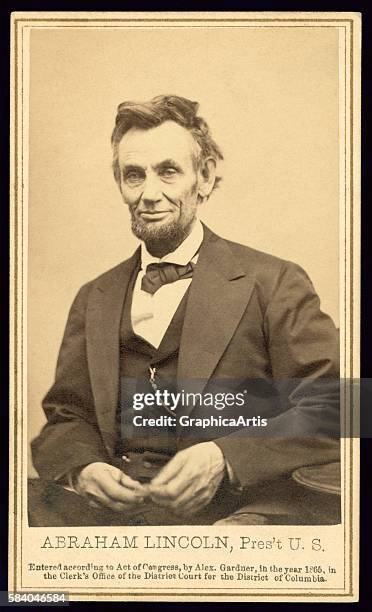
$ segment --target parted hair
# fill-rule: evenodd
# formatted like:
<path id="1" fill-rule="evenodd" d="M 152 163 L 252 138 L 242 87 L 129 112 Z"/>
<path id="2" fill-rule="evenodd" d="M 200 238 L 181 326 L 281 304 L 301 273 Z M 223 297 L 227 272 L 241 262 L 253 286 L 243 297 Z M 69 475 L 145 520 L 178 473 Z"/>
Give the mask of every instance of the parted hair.
<path id="1" fill-rule="evenodd" d="M 171 95 L 159 95 L 147 102 L 137 102 L 127 101 L 122 103 L 118 106 L 115 124 L 111 139 L 113 151 L 113 170 L 115 179 L 120 186 L 120 170 L 118 160 L 118 146 L 125 133 L 133 127 L 146 130 L 160 125 L 166 121 L 173 121 L 189 131 L 200 148 L 200 152 L 196 160 L 197 167 L 202 167 L 204 160 L 211 157 L 216 161 L 223 159 L 222 152 L 212 137 L 208 125 L 204 119 L 197 115 L 199 103 L 179 96 Z M 221 179 L 218 175 L 213 188 L 215 188 Z"/>

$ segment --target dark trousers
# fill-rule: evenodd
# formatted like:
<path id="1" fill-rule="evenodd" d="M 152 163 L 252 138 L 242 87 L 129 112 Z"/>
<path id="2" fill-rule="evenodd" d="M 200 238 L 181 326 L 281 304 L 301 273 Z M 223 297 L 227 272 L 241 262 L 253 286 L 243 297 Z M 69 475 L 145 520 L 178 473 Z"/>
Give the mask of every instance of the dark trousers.
<path id="1" fill-rule="evenodd" d="M 29 525 L 34 527 L 57 526 L 114 526 L 147 525 L 191 525 L 224 524 L 301 524 L 305 525 L 318 524 L 336 524 L 340 522 L 340 496 L 314 492 L 294 482 L 289 478 L 251 488 L 244 496 L 232 496 L 223 486 L 217 493 L 214 499 L 205 509 L 193 516 L 181 517 L 166 509 L 151 503 L 142 510 L 120 513 L 104 508 L 91 508 L 85 499 L 57 484 L 36 479 L 30 479 L 28 483 L 28 505 Z"/>

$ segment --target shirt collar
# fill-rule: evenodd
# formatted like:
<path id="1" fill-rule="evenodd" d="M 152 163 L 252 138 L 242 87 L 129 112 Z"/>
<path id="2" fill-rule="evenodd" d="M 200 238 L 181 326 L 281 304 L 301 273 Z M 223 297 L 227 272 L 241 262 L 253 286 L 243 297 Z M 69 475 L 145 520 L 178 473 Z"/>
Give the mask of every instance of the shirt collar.
<path id="1" fill-rule="evenodd" d="M 160 263 L 164 262 L 173 263 L 179 265 L 185 265 L 192 260 L 196 260 L 195 256 L 198 251 L 203 240 L 204 234 L 202 223 L 197 219 L 190 233 L 175 251 L 168 254 L 161 258 L 157 258 L 151 255 L 148 251 L 145 244 L 141 242 L 141 265 L 142 269 L 146 269 L 149 264 L 154 263 Z"/>

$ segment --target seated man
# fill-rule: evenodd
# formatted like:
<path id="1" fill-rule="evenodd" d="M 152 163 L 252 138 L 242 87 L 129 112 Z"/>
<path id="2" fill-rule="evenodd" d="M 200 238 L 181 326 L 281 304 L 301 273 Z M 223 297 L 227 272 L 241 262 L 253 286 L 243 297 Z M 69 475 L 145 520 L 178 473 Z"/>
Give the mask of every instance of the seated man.
<path id="1" fill-rule="evenodd" d="M 212 138 L 207 123 L 197 114 L 198 104 L 177 96 L 159 96 L 146 103 L 123 102 L 119 107 L 112 136 L 114 176 L 130 215 L 133 234 L 142 242 L 132 257 L 82 287 L 72 305 L 59 355 L 55 380 L 43 403 L 47 423 L 32 444 L 33 461 L 41 479 L 29 482 L 29 524 L 36 526 L 73 525 L 210 524 L 240 513 L 246 523 L 289 523 L 338 522 L 338 508 L 321 517 L 313 508 L 320 502 L 316 495 L 292 479 L 292 473 L 300 467 L 333 463 L 339 461 L 337 384 L 339 360 L 337 332 L 331 320 L 319 309 L 319 299 L 306 273 L 297 265 L 218 237 L 198 220 L 197 212 L 219 182 L 217 169 L 222 153 Z M 226 400 L 223 409 L 213 401 L 217 393 Z M 134 398 L 146 399 L 139 409 Z M 185 397 L 197 398 L 196 402 L 183 401 Z M 208 392 L 213 403 L 204 402 Z"/>

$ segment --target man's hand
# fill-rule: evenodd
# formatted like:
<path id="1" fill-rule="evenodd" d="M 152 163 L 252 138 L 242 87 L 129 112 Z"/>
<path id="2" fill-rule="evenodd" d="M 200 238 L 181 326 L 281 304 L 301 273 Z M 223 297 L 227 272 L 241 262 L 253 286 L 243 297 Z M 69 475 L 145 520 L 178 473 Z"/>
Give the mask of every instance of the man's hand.
<path id="1" fill-rule="evenodd" d="M 146 487 L 152 500 L 159 505 L 168 507 L 177 514 L 183 515 L 196 513 L 209 503 L 215 494 L 224 474 L 225 462 L 222 452 L 217 445 L 212 442 L 208 442 L 195 445 L 176 454 Z"/>
<path id="2" fill-rule="evenodd" d="M 89 504 L 93 507 L 97 507 L 104 506 L 114 511 L 119 512 L 137 508 L 143 503 L 146 493 L 143 486 L 139 482 L 132 479 L 117 468 L 106 463 L 94 462 L 82 468 L 76 477 L 74 485 L 77 493 L 89 500 Z"/>

